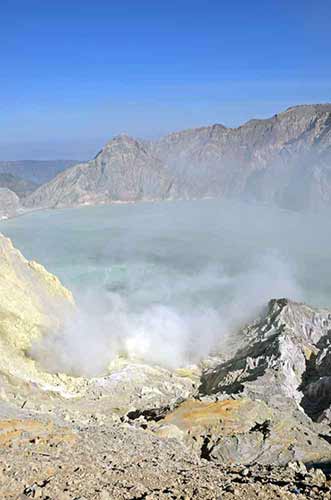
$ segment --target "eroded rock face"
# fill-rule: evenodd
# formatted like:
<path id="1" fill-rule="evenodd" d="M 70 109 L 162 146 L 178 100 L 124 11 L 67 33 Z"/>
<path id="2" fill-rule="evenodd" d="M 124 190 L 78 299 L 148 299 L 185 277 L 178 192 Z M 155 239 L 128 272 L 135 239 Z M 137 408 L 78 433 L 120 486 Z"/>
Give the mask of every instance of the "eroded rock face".
<path id="1" fill-rule="evenodd" d="M 301 403 L 307 414 L 311 416 L 315 421 L 331 423 L 331 335 L 331 328 L 327 334 L 321 338 L 317 345 L 318 351 L 313 353 L 309 360 L 305 376 L 301 387 L 304 395 Z"/>
<path id="2" fill-rule="evenodd" d="M 185 401 L 156 424 L 155 431 L 161 437 L 173 437 L 183 442 L 197 452 L 201 457 L 213 462 L 230 464 L 237 463 L 251 464 L 256 462 L 264 464 L 286 464 L 291 461 L 303 461 L 309 464 L 327 462 L 331 459 L 331 448 L 329 444 L 323 437 L 319 436 L 309 418 L 299 412 L 292 409 L 286 413 L 279 411 L 260 400 L 253 400 L 241 397 L 237 399 L 228 399 L 214 402 L 196 401 Z"/>
<path id="3" fill-rule="evenodd" d="M 26 355 L 33 341 L 40 339 L 44 335 L 49 335 L 61 328 L 66 318 L 73 312 L 74 302 L 71 292 L 64 288 L 57 277 L 47 272 L 44 267 L 33 261 L 26 260 L 18 250 L 14 248 L 10 240 L 0 235 L 0 342 L 1 349 L 0 354 L 0 372 L 6 376 L 10 375 L 20 380 L 45 384 L 56 385 L 56 380 L 46 374 L 42 374 L 33 360 Z"/>
<path id="4" fill-rule="evenodd" d="M 244 395 L 255 398 L 259 398 L 278 408 L 290 401 L 300 405 L 303 395 L 301 388 L 309 372 L 311 361 L 318 355 L 323 339 L 329 338 L 329 330 L 331 326 L 331 313 L 326 310 L 316 310 L 306 305 L 292 302 L 286 299 L 272 300 L 263 316 L 255 323 L 249 326 L 240 333 L 239 338 L 243 345 L 231 359 L 204 374 L 200 390 L 201 394 L 215 394 L 219 393 Z"/>
<path id="5" fill-rule="evenodd" d="M 49 183 L 42 186 L 24 201 L 25 207 L 65 207 L 79 205 L 100 204 L 123 201 L 128 202 L 143 200 L 163 199 L 169 197 L 172 189 L 172 180 L 166 170 L 162 161 L 151 154 L 142 143 L 127 136 L 123 135 L 116 137 L 108 143 L 96 157 L 96 158 L 88 163 L 79 164 L 61 173 Z"/>
<path id="6" fill-rule="evenodd" d="M 172 438 L 180 441 L 207 460 L 224 464 L 242 463 L 283 464 L 293 461 L 302 461 L 307 464 L 325 463 L 331 462 L 330 428 L 314 422 L 330 423 L 330 371 L 330 336 L 331 314 L 328 310 L 316 310 L 304 304 L 292 302 L 286 299 L 271 301 L 259 319 L 238 333 L 236 341 L 241 347 L 226 361 L 202 373 L 197 399 L 190 399 L 175 405 L 174 409 L 159 409 L 151 419 L 151 410 L 140 422 L 164 439 Z"/>
<path id="7" fill-rule="evenodd" d="M 148 494 L 181 497 L 189 490 L 192 498 L 215 498 L 215 490 L 232 499 L 239 494 L 244 498 L 279 498 L 279 493 L 284 493 L 284 498 L 292 498 L 292 491 L 322 498 L 331 497 L 330 486 L 322 471 L 309 473 L 303 465 L 328 467 L 331 462 L 331 449 L 329 385 L 331 313 L 284 299 L 273 300 L 258 320 L 237 334 L 240 349 L 227 360 L 206 370 L 200 367 L 175 372 L 122 359 L 110 364 L 110 374 L 91 379 L 69 377 L 64 374 L 45 373 L 27 354 L 32 341 L 59 329 L 75 306 L 72 296 L 57 279 L 37 263 L 27 261 L 7 238 L 0 236 L 0 443 L 5 465 L 0 471 L 0 493 L 9 492 L 8 498 L 16 498 L 21 494 L 35 498 L 39 495 L 58 500 L 65 491 L 91 499 L 103 489 L 115 498 L 138 498 Z M 232 494 L 228 487 L 228 477 L 235 486 Z M 287 469 L 279 468 L 290 463 Z"/>
<path id="8" fill-rule="evenodd" d="M 94 160 L 72 167 L 41 187 L 24 201 L 26 207 L 52 207 L 110 203 L 117 201 L 160 200 L 167 198 L 242 197 L 294 209 L 317 208 L 331 203 L 331 104 L 296 106 L 265 120 L 251 120 L 237 128 L 228 128 L 219 124 L 170 134 L 156 141 L 139 141 L 127 136 L 119 136 L 110 141 Z"/>
<path id="9" fill-rule="evenodd" d="M 18 196 L 12 191 L 4 187 L 0 187 L 0 219 L 11 217 L 15 215 L 19 212 L 20 202 Z"/>
<path id="10" fill-rule="evenodd" d="M 44 267 L 33 261 L 29 261 L 14 247 L 9 239 L 0 234 L 0 389 L 8 396 L 15 393 L 18 399 L 22 393 L 22 400 L 37 388 L 51 397 L 53 393 L 68 397 L 85 398 L 89 402 L 86 409 L 81 408 L 82 413 L 89 411 L 89 404 L 102 396 L 106 402 L 107 412 L 116 410 L 121 413 L 140 408 L 175 404 L 177 400 L 189 397 L 195 389 L 196 377 L 179 376 L 168 370 L 123 360 L 109 360 L 109 375 L 90 379 L 47 372 L 47 360 L 55 353 L 49 352 L 39 354 L 38 360 L 42 355 L 44 362 L 37 363 L 33 358 L 34 350 L 30 348 L 45 336 L 56 337 L 59 332 L 65 331 L 64 326 L 68 320 L 74 325 L 76 311 L 73 296 L 60 282 L 58 278 L 46 271 Z M 17 385 L 14 391 L 11 384 L 4 383 L 11 376 Z"/>
<path id="11" fill-rule="evenodd" d="M 252 120 L 237 128 L 227 128 L 220 124 L 171 134 L 150 145 L 152 151 L 168 165 L 176 180 L 179 192 L 185 197 L 222 196 L 242 196 L 247 198 L 296 209 L 319 206 L 330 203 L 331 185 L 331 104 L 293 107 L 266 120 Z"/>
<path id="12" fill-rule="evenodd" d="M 329 462 L 331 458 L 329 427 L 320 427 L 311 420 L 328 423 L 330 414 L 330 336 L 331 314 L 328 310 L 316 310 L 306 305 L 292 302 L 286 299 L 271 300 L 266 310 L 257 321 L 238 334 L 237 342 L 242 346 L 230 359 L 203 373 L 199 390 L 200 401 L 186 401 L 158 423 L 156 432 L 163 436 L 173 436 L 197 450 L 207 459 L 222 463 L 272 463 L 285 464 L 292 460 L 301 460 L 306 463 Z"/>

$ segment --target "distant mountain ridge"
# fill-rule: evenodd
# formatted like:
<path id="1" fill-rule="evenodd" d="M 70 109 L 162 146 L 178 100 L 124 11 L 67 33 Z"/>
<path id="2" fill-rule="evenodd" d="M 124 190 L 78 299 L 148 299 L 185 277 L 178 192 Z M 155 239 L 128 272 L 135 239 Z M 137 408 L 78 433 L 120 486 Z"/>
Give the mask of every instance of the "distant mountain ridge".
<path id="1" fill-rule="evenodd" d="M 29 160 L 7 161 L 0 161 L 0 173 L 11 174 L 27 181 L 33 182 L 35 184 L 40 185 L 48 182 L 60 172 L 78 163 L 77 160 L 60 160 Z"/>
<path id="2" fill-rule="evenodd" d="M 87 163 L 79 164 L 57 175 L 53 180 L 37 189 L 25 202 L 25 206 L 32 207 L 60 207 L 93 204 L 100 204 L 112 202 L 161 199 L 166 198 L 171 188 L 172 180 L 165 168 L 162 161 L 152 155 L 141 142 L 125 135 L 120 135 L 111 140 L 94 159 Z"/>
<path id="3" fill-rule="evenodd" d="M 77 162 L 73 160 L 24 160 L 20 161 L 0 161 L 0 218 L 4 218 L 13 216 L 24 211 L 21 205 L 21 199 L 25 197 L 36 189 L 41 185 L 49 181 L 63 170 L 76 164 Z"/>
<path id="4" fill-rule="evenodd" d="M 0 188 L 6 188 L 14 192 L 17 196 L 22 197 L 34 191 L 39 185 L 33 182 L 25 180 L 10 173 L 0 173 Z"/>
<path id="5" fill-rule="evenodd" d="M 125 135 L 114 137 L 92 161 L 79 164 L 66 170 L 28 196 L 24 202 L 27 208 L 46 207 L 62 207 L 104 203 L 185 198 L 222 197 L 240 197 L 261 202 L 277 204 L 282 207 L 300 209 L 306 207 L 318 208 L 331 203 L 331 104 L 317 104 L 292 107 L 267 119 L 253 119 L 237 128 L 228 128 L 220 124 L 173 133 L 154 141 L 140 141 Z"/>

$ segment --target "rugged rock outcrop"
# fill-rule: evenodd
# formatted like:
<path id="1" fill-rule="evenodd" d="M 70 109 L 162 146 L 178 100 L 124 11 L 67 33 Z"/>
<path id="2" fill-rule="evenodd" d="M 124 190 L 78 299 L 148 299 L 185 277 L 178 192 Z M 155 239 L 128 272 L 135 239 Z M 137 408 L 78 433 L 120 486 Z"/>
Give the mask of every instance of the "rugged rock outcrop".
<path id="1" fill-rule="evenodd" d="M 331 197 L 331 104 L 298 106 L 264 120 L 252 120 L 237 128 L 233 129 L 218 125 L 171 134 L 150 145 L 153 153 L 167 163 L 178 183 L 179 192 L 186 197 L 221 196 L 239 196 L 269 203 L 273 202 L 281 206 L 293 208 L 315 207 L 330 203 Z"/>
<path id="2" fill-rule="evenodd" d="M 36 190 L 25 202 L 26 207 L 56 207 L 80 205 L 109 203 L 113 202 L 162 199 L 169 197 L 171 192 L 172 182 L 161 160 L 155 157 L 138 141 L 124 135 L 120 135 L 109 142 L 96 157 L 96 158 L 88 163 L 80 164 L 60 174 L 52 181 Z"/>
<path id="3" fill-rule="evenodd" d="M 159 436 L 176 438 L 198 453 L 204 458 L 215 463 L 230 464 L 237 463 L 252 464 L 257 462 L 261 464 L 275 464 L 284 465 L 292 461 L 303 461 L 307 464 L 324 463 L 329 463 L 331 456 L 331 445 L 317 431 L 307 417 L 291 407 L 283 411 L 279 411 L 268 404 L 258 399 L 254 400 L 242 397 L 235 399 L 226 399 L 212 402 L 208 401 L 185 401 L 156 424 L 155 431 Z"/>
<path id="4" fill-rule="evenodd" d="M 293 403 L 302 408 L 301 404 L 306 390 L 313 398 L 314 391 L 308 389 L 312 382 L 317 383 L 324 379 L 327 373 L 331 321 L 331 311 L 314 309 L 306 305 L 293 302 L 286 299 L 271 300 L 265 314 L 255 323 L 249 326 L 239 334 L 240 341 L 243 345 L 232 358 L 202 375 L 200 394 L 224 394 L 241 395 L 266 401 L 273 407 L 282 409 Z"/>
<path id="5" fill-rule="evenodd" d="M 23 212 L 23 209 L 21 205 L 20 198 L 24 197 L 32 192 L 36 189 L 37 185 L 8 173 L 0 173 L 0 219 L 11 217 Z"/>
<path id="6" fill-rule="evenodd" d="M 331 438 L 329 426 L 313 423 L 320 422 L 330 425 L 330 337 L 331 313 L 326 310 L 315 310 L 303 304 L 295 303 L 285 299 L 271 300 L 263 315 L 253 324 L 239 332 L 236 341 L 241 347 L 228 360 L 202 373 L 198 401 L 187 401 L 181 404 L 157 423 L 155 430 L 159 435 L 176 437 L 202 454 L 206 459 L 221 463 L 272 463 L 285 464 L 292 460 L 301 460 L 307 463 L 329 463 L 331 459 Z"/>
<path id="7" fill-rule="evenodd" d="M 12 392 L 6 381 L 8 377 L 16 380 L 16 387 L 30 384 L 42 391 L 61 394 L 66 397 L 85 397 L 90 401 L 102 392 L 105 397 L 109 397 L 108 410 L 121 408 L 124 413 L 132 409 L 148 406 L 173 405 L 178 399 L 188 397 L 193 393 L 195 381 L 164 369 L 131 362 L 125 359 L 109 360 L 109 375 L 93 379 L 69 376 L 65 374 L 49 373 L 51 364 L 49 360 L 55 353 L 43 351 L 43 343 L 38 342 L 50 336 L 56 341 L 58 336 L 63 337 L 66 323 L 75 324 L 76 312 L 73 296 L 60 282 L 58 278 L 46 271 L 44 267 L 33 261 L 26 260 L 18 250 L 14 248 L 10 240 L 0 234 L 0 385 L 5 394 L 7 389 Z M 38 362 L 34 359 L 38 351 Z M 19 390 L 15 396 L 19 399 Z"/>
<path id="8" fill-rule="evenodd" d="M 27 352 L 30 348 L 33 342 L 45 335 L 54 333 L 61 328 L 68 314 L 72 313 L 74 306 L 73 298 L 70 292 L 64 288 L 56 277 L 49 273 L 38 263 L 26 260 L 19 251 L 14 248 L 10 240 L 0 234 L 0 372 L 1 376 L 14 377 L 19 381 L 40 384 L 55 390 L 58 383 L 56 378 L 43 373 L 39 370 L 34 361 L 27 356 Z"/>
<path id="9" fill-rule="evenodd" d="M 0 219 L 8 218 L 15 215 L 19 212 L 20 206 L 20 202 L 18 196 L 12 191 L 7 188 L 0 187 Z"/>
<path id="10" fill-rule="evenodd" d="M 55 500 L 84 497 L 88 499 L 179 498 L 206 499 L 243 497 L 248 499 L 331 498 L 330 473 L 331 451 L 329 374 L 330 370 L 330 338 L 331 312 L 312 308 L 286 299 L 272 300 L 259 319 L 239 332 L 233 342 L 239 346 L 235 353 L 229 353 L 226 360 L 206 369 L 200 366 L 174 371 L 132 362 L 128 359 L 118 359 L 109 364 L 109 375 L 88 379 L 47 372 L 47 359 L 41 364 L 31 359 L 31 344 L 46 335 L 56 335 L 68 317 L 74 318 L 75 307 L 72 295 L 58 280 L 37 263 L 26 260 L 7 238 L 0 236 L 0 492 L 9 499 L 44 498 Z"/>
<path id="11" fill-rule="evenodd" d="M 26 207 L 44 206 L 50 207 L 105 203 L 117 201 L 129 201 L 171 198 L 238 197 L 276 204 L 282 207 L 297 209 L 310 207 L 317 208 L 331 204 L 331 104 L 296 106 L 265 120 L 252 120 L 237 128 L 228 128 L 220 124 L 171 134 L 156 141 L 140 141 L 124 136 L 119 136 L 110 141 L 97 157 L 90 162 L 73 167 L 62 173 L 49 183 L 41 187 L 26 200 Z"/>
<path id="12" fill-rule="evenodd" d="M 331 461 L 330 404 L 329 356 L 331 313 L 326 310 L 316 310 L 306 305 L 292 302 L 286 299 L 271 301 L 260 318 L 237 334 L 236 343 L 240 346 L 235 354 L 230 354 L 229 359 L 202 373 L 200 387 L 194 399 L 190 398 L 176 404 L 173 408 L 161 408 L 128 415 L 134 424 L 146 426 L 164 439 L 175 438 L 207 460 L 221 464 L 243 463 L 286 464 L 292 461 L 302 461 L 309 465 L 320 463 L 327 467 Z"/>

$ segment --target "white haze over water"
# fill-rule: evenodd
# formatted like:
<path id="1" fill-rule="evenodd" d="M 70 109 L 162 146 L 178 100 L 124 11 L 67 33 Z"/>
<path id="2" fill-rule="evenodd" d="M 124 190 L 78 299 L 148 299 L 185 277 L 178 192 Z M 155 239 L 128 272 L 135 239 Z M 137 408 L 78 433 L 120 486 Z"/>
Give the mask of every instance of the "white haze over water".
<path id="1" fill-rule="evenodd" d="M 78 312 L 59 335 L 49 337 L 33 348 L 33 354 L 52 371 L 63 371 L 76 374 L 93 375 L 105 372 L 110 361 L 119 354 L 170 368 L 174 368 L 193 363 L 222 347 L 225 338 L 248 321 L 252 320 L 270 298 L 287 297 L 320 306 L 331 306 L 331 235 L 328 229 L 329 214 L 300 214 L 254 205 L 215 200 L 132 204 L 39 212 L 0 223 L 0 231 L 9 236 L 26 257 L 36 259 L 61 278 L 63 283 L 73 291 L 78 305 Z"/>

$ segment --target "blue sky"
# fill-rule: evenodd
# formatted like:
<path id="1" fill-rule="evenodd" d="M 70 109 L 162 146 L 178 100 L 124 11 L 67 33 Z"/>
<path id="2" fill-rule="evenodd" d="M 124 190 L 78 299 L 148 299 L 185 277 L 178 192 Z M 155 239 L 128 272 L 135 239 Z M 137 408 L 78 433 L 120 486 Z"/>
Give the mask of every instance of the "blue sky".
<path id="1" fill-rule="evenodd" d="M 226 1 L 220 0 L 116 0 L 0 0 L 0 159 L 47 158 L 89 158 L 113 135 L 123 132 L 142 137 L 153 137 L 175 130 L 218 122 L 230 126 L 236 126 L 253 117 L 267 117 L 293 104 L 331 101 L 331 2 L 327 0 L 249 0 Z"/>

